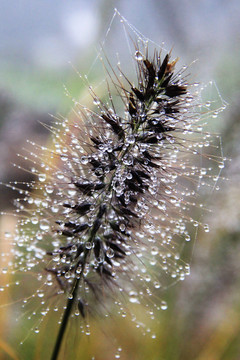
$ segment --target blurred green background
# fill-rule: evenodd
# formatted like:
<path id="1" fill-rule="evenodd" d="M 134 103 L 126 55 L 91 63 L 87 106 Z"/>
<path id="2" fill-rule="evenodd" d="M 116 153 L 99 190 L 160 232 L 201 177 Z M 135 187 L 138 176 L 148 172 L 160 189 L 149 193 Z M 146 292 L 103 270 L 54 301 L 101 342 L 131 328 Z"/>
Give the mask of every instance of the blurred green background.
<path id="1" fill-rule="evenodd" d="M 13 167 L 11 163 L 22 163 L 16 154 L 26 147 L 26 138 L 43 144 L 49 140 L 48 132 L 38 122 L 50 123 L 50 114 L 60 113 L 67 116 L 72 106 L 71 98 L 65 96 L 64 86 L 84 104 L 85 90 L 70 62 L 82 73 L 87 73 L 99 47 L 103 40 L 116 7 L 127 20 L 146 36 L 160 45 L 164 40 L 166 49 L 173 47 L 173 57 L 181 56 L 181 63 L 187 64 L 197 59 L 193 67 L 193 80 L 204 82 L 214 80 L 223 98 L 230 104 L 213 124 L 213 132 L 221 133 L 224 155 L 229 159 L 223 174 L 230 179 L 222 183 L 219 190 L 211 199 L 211 212 L 206 215 L 204 221 L 210 224 L 210 233 L 199 233 L 197 241 L 194 245 L 191 267 L 191 276 L 167 291 L 168 310 L 161 312 L 155 331 L 158 337 L 154 342 L 140 339 L 131 325 L 121 321 L 113 329 L 111 324 L 104 325 L 121 339 L 122 345 L 121 360 L 240 360 L 240 190 L 239 186 L 240 152 L 240 71 L 240 4 L 238 0 L 195 0 L 147 0 L 123 0 L 119 1 L 97 0 L 53 0 L 49 1 L 35 0 L 18 0 L 12 1 L 0 0 L 0 180 L 6 183 L 13 180 L 29 181 L 30 177 Z M 0 359 L 49 359 L 53 339 L 49 336 L 56 326 L 54 321 L 39 334 L 40 341 L 32 335 L 23 346 L 19 346 L 22 332 L 26 331 L 28 324 L 20 321 L 17 327 L 13 319 L 19 315 L 13 307 L 0 308 Z M 86 344 L 79 348 L 76 333 L 72 339 L 76 353 L 63 354 L 62 359 L 90 359 Z M 98 354 L 95 360 L 109 360 L 106 349 L 111 343 L 105 343 L 100 331 L 93 346 Z M 7 211 L 13 208 L 14 193 L 1 187 L 1 210 Z M 108 38 L 111 43 L 121 45 L 121 34 L 112 28 Z M 4 216 L 1 221 L 2 232 L 15 226 L 10 217 Z M 102 76 L 96 72 L 94 82 Z M 1 253 L 6 244 L 2 242 Z M 6 292 L 5 301 L 10 301 Z M 49 348 L 44 344 L 50 342 Z"/>

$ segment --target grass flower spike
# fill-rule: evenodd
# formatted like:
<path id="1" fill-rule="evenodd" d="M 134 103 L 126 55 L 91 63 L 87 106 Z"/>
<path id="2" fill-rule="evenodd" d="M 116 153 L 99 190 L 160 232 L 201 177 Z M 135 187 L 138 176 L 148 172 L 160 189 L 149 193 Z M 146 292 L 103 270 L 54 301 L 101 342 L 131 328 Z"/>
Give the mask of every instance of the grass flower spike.
<path id="1" fill-rule="evenodd" d="M 91 110 L 75 102 L 74 116 L 67 119 L 55 119 L 55 123 L 48 127 L 53 136 L 53 148 L 43 148 L 33 144 L 36 150 L 28 155 L 27 161 L 32 163 L 32 171 L 37 177 L 37 181 L 27 185 L 30 189 L 20 191 L 25 195 L 17 200 L 17 213 L 20 217 L 15 243 L 14 272 L 32 273 L 37 285 L 34 295 L 25 300 L 24 306 L 42 299 L 41 307 L 42 319 L 53 309 L 59 312 L 59 332 L 51 359 L 57 359 L 66 329 L 72 317 L 77 316 L 83 332 L 89 335 L 91 318 L 116 313 L 122 316 L 128 316 L 146 332 L 144 325 L 135 315 L 135 307 L 141 305 L 149 316 L 161 309 L 166 309 L 167 305 L 161 296 L 169 284 L 185 278 L 190 272 L 189 264 L 181 256 L 183 244 L 191 238 L 191 226 L 202 225 L 208 232 L 208 227 L 195 220 L 194 212 L 197 205 L 196 196 L 201 187 L 215 186 L 216 180 L 212 174 L 212 163 L 223 165 L 217 158 L 207 153 L 211 144 L 210 134 L 202 129 L 205 114 L 200 110 L 199 93 L 194 83 L 189 85 L 185 67 L 177 70 L 178 59 L 172 58 L 171 52 L 165 53 L 157 48 L 153 49 L 145 39 L 134 40 L 128 35 L 131 52 L 131 60 L 137 75 L 127 75 L 120 65 L 112 66 L 108 59 L 103 60 L 106 81 L 107 97 L 101 97 L 95 88 L 89 86 L 89 92 L 94 101 Z"/>

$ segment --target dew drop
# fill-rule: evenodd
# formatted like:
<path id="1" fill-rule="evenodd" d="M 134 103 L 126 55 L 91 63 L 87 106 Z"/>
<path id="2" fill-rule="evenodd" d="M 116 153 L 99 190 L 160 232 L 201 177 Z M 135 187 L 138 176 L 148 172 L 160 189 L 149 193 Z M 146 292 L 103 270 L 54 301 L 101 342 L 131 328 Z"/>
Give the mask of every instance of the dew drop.
<path id="1" fill-rule="evenodd" d="M 168 307 L 166 302 L 164 301 L 162 301 L 160 306 L 162 310 L 167 310 Z"/>
<path id="2" fill-rule="evenodd" d="M 142 61 L 143 60 L 143 56 L 141 52 L 140 51 L 136 51 L 135 54 L 135 59 L 138 61 Z"/>
<path id="3" fill-rule="evenodd" d="M 44 297 L 44 292 L 43 291 L 39 291 L 37 295 L 37 296 L 41 298 Z"/>
<path id="4" fill-rule="evenodd" d="M 86 156 L 82 156 L 81 159 L 81 163 L 84 165 L 88 163 L 88 157 Z"/>
<path id="5" fill-rule="evenodd" d="M 64 277 L 67 279 L 71 278 L 70 277 L 70 273 L 68 272 L 66 272 Z"/>
<path id="6" fill-rule="evenodd" d="M 148 275 L 145 276 L 145 281 L 148 282 L 152 281 L 151 280 L 151 277 Z"/>
<path id="7" fill-rule="evenodd" d="M 204 224 L 204 230 L 205 232 L 209 232 L 210 228 L 209 230 L 209 225 L 208 224 Z"/>
<path id="8" fill-rule="evenodd" d="M 93 104 L 96 105 L 100 105 L 100 100 L 97 98 L 96 97 L 93 101 Z"/>
<path id="9" fill-rule="evenodd" d="M 46 179 L 46 174 L 40 174 L 39 173 L 38 178 L 40 182 L 44 182 Z"/>
<path id="10" fill-rule="evenodd" d="M 59 180 L 63 180 L 64 179 L 64 175 L 60 173 L 59 173 L 56 175 Z"/>
<path id="11" fill-rule="evenodd" d="M 191 239 L 192 238 L 188 235 L 185 236 L 185 241 L 189 242 Z"/>
<path id="12" fill-rule="evenodd" d="M 48 194 L 52 194 L 54 190 L 52 186 L 48 185 L 47 187 L 46 185 L 46 191 Z"/>
<path id="13" fill-rule="evenodd" d="M 37 217 L 33 217 L 31 220 L 32 224 L 35 225 L 38 223 L 38 218 Z"/>
<path id="14" fill-rule="evenodd" d="M 206 168 L 202 168 L 200 171 L 201 176 L 202 175 L 206 175 L 207 173 L 207 169 Z"/>
<path id="15" fill-rule="evenodd" d="M 122 231 L 124 231 L 126 227 L 125 224 L 121 223 L 119 226 L 120 231 L 124 232 Z"/>
<path id="16" fill-rule="evenodd" d="M 126 143 L 130 144 L 134 144 L 135 142 L 135 136 L 134 135 L 130 135 L 126 137 Z"/>
<path id="17" fill-rule="evenodd" d="M 158 254 L 158 248 L 154 246 L 153 248 L 152 246 L 151 253 L 153 256 L 154 256 Z"/>
<path id="18" fill-rule="evenodd" d="M 158 289 L 162 286 L 161 285 L 159 282 L 155 281 L 154 283 L 154 287 L 157 289 Z"/>
<path id="19" fill-rule="evenodd" d="M 85 244 L 85 248 L 89 250 L 92 249 L 92 243 L 90 242 L 86 242 Z"/>
<path id="20" fill-rule="evenodd" d="M 53 206 L 52 205 L 51 210 L 53 213 L 57 213 L 59 211 L 59 207 L 57 206 Z"/>
<path id="21" fill-rule="evenodd" d="M 113 258 L 114 256 L 114 252 L 111 248 L 106 251 L 106 256 L 109 258 Z"/>
<path id="22" fill-rule="evenodd" d="M 69 196 L 75 196 L 76 194 L 76 190 L 70 189 L 67 191 Z"/>
<path id="23" fill-rule="evenodd" d="M 62 161 L 64 161 L 64 162 L 68 160 L 68 156 L 65 154 L 61 154 L 61 156 L 60 156 Z"/>
<path id="24" fill-rule="evenodd" d="M 48 221 L 46 220 L 42 220 L 40 224 L 40 229 L 44 231 L 48 231 L 50 227 Z"/>
<path id="25" fill-rule="evenodd" d="M 130 297 L 129 300 L 130 302 L 136 304 L 140 304 L 140 302 L 138 298 L 134 297 Z"/>

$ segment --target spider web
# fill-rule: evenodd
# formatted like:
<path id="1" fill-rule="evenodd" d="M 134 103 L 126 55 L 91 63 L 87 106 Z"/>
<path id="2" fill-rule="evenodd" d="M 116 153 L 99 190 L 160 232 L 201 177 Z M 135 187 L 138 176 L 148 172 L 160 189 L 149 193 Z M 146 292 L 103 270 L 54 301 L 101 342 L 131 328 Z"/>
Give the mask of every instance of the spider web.
<path id="1" fill-rule="evenodd" d="M 69 122 L 75 123 L 83 111 L 88 114 L 88 108 L 94 107 L 92 111 L 97 112 L 100 101 L 105 101 L 109 108 L 113 102 L 117 112 L 124 116 L 121 96 L 116 95 L 116 77 L 124 83 L 126 78 L 131 80 L 132 85 L 137 85 L 136 58 L 146 54 L 154 54 L 157 50 L 163 59 L 167 52 L 164 43 L 159 45 L 143 35 L 115 9 L 103 41 L 87 74 L 82 75 L 74 68 L 79 78 L 86 88 L 86 95 L 81 97 L 81 103 L 71 96 L 71 91 L 65 88 L 66 95 L 71 97 L 74 105 L 73 115 L 67 119 L 53 116 L 53 126 L 48 126 L 55 140 L 62 136 Z M 19 246 L 20 240 L 24 243 L 21 233 L 21 227 L 27 226 L 31 215 L 31 208 L 26 211 L 27 205 L 21 206 L 22 198 L 16 199 L 17 207 L 16 211 L 12 216 L 17 219 L 20 226 L 15 234 L 6 232 L 2 240 L 2 247 L 7 247 L 2 253 L 2 262 L 0 295 L 3 294 L 0 307 L 4 309 L 5 303 L 9 305 L 20 304 L 21 308 L 17 320 L 26 327 L 26 336 L 21 336 L 21 345 L 33 334 L 38 334 L 41 328 L 46 329 L 45 322 L 59 322 L 65 305 L 63 301 L 57 299 L 57 287 L 51 276 L 41 274 L 34 269 L 38 267 L 38 260 L 42 260 L 43 248 L 36 253 L 31 265 L 31 258 L 27 260 L 27 264 L 21 259 L 22 253 L 16 251 L 14 245 L 9 245 L 11 241 Z M 189 239 L 193 250 L 199 227 L 208 232 L 210 228 L 204 222 L 208 204 L 219 187 L 225 160 L 222 148 L 221 137 L 208 130 L 210 119 L 215 119 L 226 106 L 215 83 L 211 81 L 208 85 L 191 84 L 191 91 L 195 100 L 194 105 L 198 113 L 194 126 L 194 130 L 197 134 L 196 150 L 193 143 L 193 157 L 189 160 L 188 167 L 197 174 L 194 188 L 190 189 L 183 183 L 189 193 L 187 204 L 191 210 L 195 208 L 195 218 L 188 216 L 187 226 L 189 235 L 180 241 L 174 254 L 174 261 L 181 261 L 181 256 L 184 248 L 189 245 Z M 167 303 L 164 299 L 165 292 L 179 280 L 183 280 L 185 276 L 175 277 L 175 265 L 173 266 L 171 282 L 168 277 L 162 285 L 157 275 L 158 267 L 152 273 L 150 279 L 145 272 L 151 266 L 155 267 L 158 252 L 153 245 L 149 253 L 145 243 L 145 248 L 135 254 L 141 264 L 142 251 L 149 265 L 142 267 L 142 279 L 147 282 L 151 281 L 154 293 L 150 289 L 148 294 L 139 294 L 132 290 L 127 299 L 125 292 L 118 294 L 119 298 L 111 298 L 115 308 L 114 312 L 122 320 L 125 327 L 125 318 L 137 328 L 144 335 L 154 339 L 158 310 L 167 310 Z M 66 336 L 69 348 L 73 345 L 78 349 L 77 343 L 82 334 L 91 335 L 92 341 L 93 355 L 99 351 L 107 351 L 104 346 L 99 350 L 94 342 L 94 337 L 102 338 L 102 334 L 106 334 L 108 346 L 115 351 L 114 357 L 119 359 L 123 348 L 118 344 L 122 341 L 107 334 L 115 331 L 117 338 L 114 316 L 106 310 L 104 322 L 100 323 L 100 311 L 96 313 L 93 321 L 89 318 L 83 321 L 79 318 L 80 312 L 76 310 L 72 319 L 75 335 L 70 328 Z M 52 149 L 38 146 L 30 141 L 34 149 L 25 156 L 26 166 L 22 171 L 30 171 L 36 175 L 41 183 L 45 181 L 44 176 L 39 165 L 45 162 Z M 21 184 L 16 181 L 14 184 L 4 184 L 27 198 L 28 205 L 39 200 L 37 193 L 41 189 L 37 181 L 27 185 L 30 190 L 21 190 Z M 35 229 L 34 215 L 32 221 L 31 233 L 28 240 L 36 236 L 38 242 L 42 241 L 40 232 Z M 191 262 L 192 250 L 190 258 L 184 260 L 186 275 L 189 271 L 188 262 Z M 189 66 L 181 67 L 180 72 L 189 72 Z M 83 340 L 83 349 L 89 348 L 88 341 Z M 103 79 L 99 79 L 99 69 L 105 73 Z M 137 235 L 139 239 L 147 234 L 140 231 Z M 60 140 L 60 150 L 62 150 L 64 140 Z M 22 319 L 29 319 L 29 327 Z M 35 194 L 31 195 L 31 188 L 35 188 Z M 30 287 L 26 285 L 30 277 L 31 279 Z M 185 137 L 192 137 L 189 130 Z M 26 291 L 27 295 L 19 295 L 18 288 L 21 294 Z M 3 213 L 5 219 L 11 215 Z M 27 246 L 27 252 L 31 246 L 31 241 Z M 76 125 L 80 129 L 81 122 Z M 102 304 L 103 312 L 106 304 Z M 148 291 L 148 285 L 143 288 Z M 46 321 L 48 317 L 54 319 Z M 105 94 L 107 88 L 107 99 Z"/>

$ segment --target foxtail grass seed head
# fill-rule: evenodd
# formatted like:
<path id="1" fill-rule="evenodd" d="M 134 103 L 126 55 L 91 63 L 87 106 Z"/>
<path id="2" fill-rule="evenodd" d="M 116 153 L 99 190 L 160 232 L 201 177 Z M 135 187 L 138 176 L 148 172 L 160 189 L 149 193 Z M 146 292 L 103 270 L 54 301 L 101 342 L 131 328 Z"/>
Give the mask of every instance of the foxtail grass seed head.
<path id="1" fill-rule="evenodd" d="M 33 330 L 37 333 L 44 318 L 51 310 L 59 312 L 59 323 L 73 316 L 79 317 L 79 325 L 87 336 L 91 331 L 89 327 L 91 317 L 102 316 L 117 313 L 123 317 L 128 317 L 145 333 L 149 333 L 143 321 L 154 321 L 156 311 L 168 309 L 164 298 L 164 292 L 169 285 L 184 279 L 190 272 L 190 265 L 181 256 L 183 247 L 194 235 L 192 228 L 201 226 L 208 233 L 208 224 L 202 224 L 197 208 L 203 208 L 199 198 L 215 188 L 224 163 L 221 155 L 217 156 L 216 137 L 212 137 L 206 129 L 206 119 L 223 108 L 211 110 L 212 103 L 202 103 L 200 98 L 202 89 L 199 85 L 190 83 L 187 67 L 178 68 L 178 60 L 142 36 L 117 11 L 114 16 L 119 18 L 127 39 L 131 65 L 135 70 L 135 75 L 129 69 L 125 72 L 118 59 L 117 65 L 111 64 L 102 48 L 97 58 L 102 63 L 105 74 L 106 94 L 97 93 L 97 89 L 89 85 L 87 77 L 80 77 L 87 87 L 92 98 L 92 106 L 88 108 L 75 101 L 73 115 L 68 118 L 56 118 L 51 126 L 47 126 L 52 134 L 52 146 L 45 148 L 32 143 L 33 149 L 26 158 L 28 164 L 27 168 L 36 176 L 36 180 L 26 185 L 28 189 L 21 190 L 21 184 L 11 184 L 22 196 L 16 200 L 18 223 L 14 239 L 15 247 L 11 250 L 14 256 L 9 265 L 10 271 L 22 275 L 31 275 L 36 283 L 34 293 L 23 300 L 23 307 L 27 309 L 34 303 L 39 303 L 41 316 Z M 139 307 L 146 310 L 141 320 Z M 212 146 L 215 152 L 211 156 Z"/>

